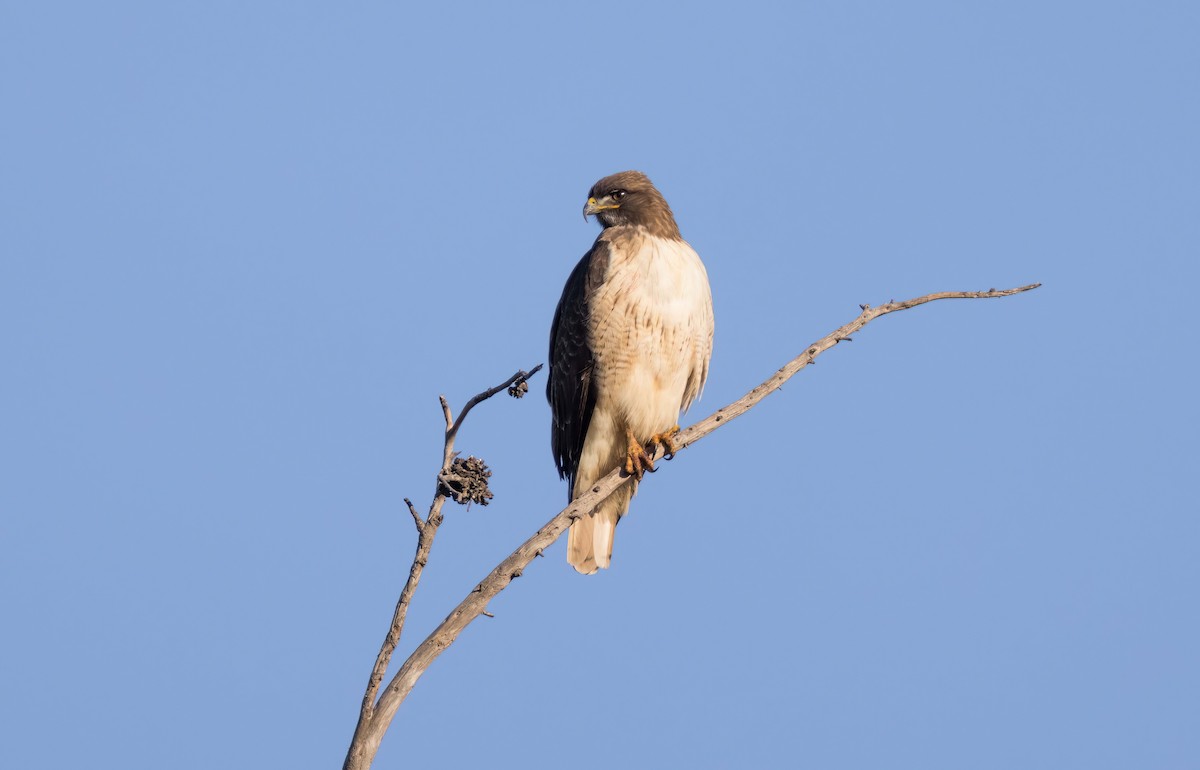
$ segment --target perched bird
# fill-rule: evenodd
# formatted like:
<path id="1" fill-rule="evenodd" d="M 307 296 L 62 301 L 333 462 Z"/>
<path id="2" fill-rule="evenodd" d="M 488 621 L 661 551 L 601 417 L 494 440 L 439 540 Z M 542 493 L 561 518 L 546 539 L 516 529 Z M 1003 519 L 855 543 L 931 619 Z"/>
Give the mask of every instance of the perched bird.
<path id="1" fill-rule="evenodd" d="M 627 510 L 643 472 L 655 470 L 647 447 L 664 446 L 668 459 L 674 451 L 679 415 L 700 395 L 708 374 L 714 327 L 711 295 L 705 268 L 695 251 L 683 240 L 667 201 L 642 172 L 627 171 L 603 178 L 591 188 L 582 214 L 595 215 L 604 229 L 570 275 L 556 309 L 551 330 L 547 394 L 552 410 L 552 449 L 560 478 L 567 478 L 569 500 L 589 492 L 595 482 L 619 466 L 635 478 L 572 524 L 568 536 L 568 562 L 584 575 L 609 567 L 616 524 Z"/>

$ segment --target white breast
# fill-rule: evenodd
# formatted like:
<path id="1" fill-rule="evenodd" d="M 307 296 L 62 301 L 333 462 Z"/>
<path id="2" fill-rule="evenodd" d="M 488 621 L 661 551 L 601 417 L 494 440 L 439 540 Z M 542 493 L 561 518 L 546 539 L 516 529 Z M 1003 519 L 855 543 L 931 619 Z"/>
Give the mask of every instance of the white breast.
<path id="1" fill-rule="evenodd" d="M 615 251 L 604 283 L 592 307 L 603 314 L 594 328 L 593 347 L 596 357 L 597 408 L 610 408 L 641 439 L 677 424 L 680 410 L 685 409 L 700 393 L 706 378 L 712 343 L 713 321 L 710 291 L 706 271 L 696 252 L 685 242 L 646 236 L 628 254 Z"/>

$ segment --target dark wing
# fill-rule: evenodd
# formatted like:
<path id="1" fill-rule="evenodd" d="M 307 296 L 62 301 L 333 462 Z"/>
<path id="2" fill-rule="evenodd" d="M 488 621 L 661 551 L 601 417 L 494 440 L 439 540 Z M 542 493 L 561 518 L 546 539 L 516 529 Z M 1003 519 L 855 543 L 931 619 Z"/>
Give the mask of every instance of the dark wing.
<path id="1" fill-rule="evenodd" d="M 552 409 L 552 450 L 560 478 L 568 478 L 568 497 L 572 499 L 575 475 L 595 403 L 595 393 L 591 386 L 591 376 L 594 359 L 588 338 L 589 300 L 596 287 L 603 281 L 609 257 L 609 243 L 598 239 L 591 250 L 577 264 L 567 281 L 555 312 L 551 331 L 549 352 L 550 370 L 547 385 L 547 397 Z"/>

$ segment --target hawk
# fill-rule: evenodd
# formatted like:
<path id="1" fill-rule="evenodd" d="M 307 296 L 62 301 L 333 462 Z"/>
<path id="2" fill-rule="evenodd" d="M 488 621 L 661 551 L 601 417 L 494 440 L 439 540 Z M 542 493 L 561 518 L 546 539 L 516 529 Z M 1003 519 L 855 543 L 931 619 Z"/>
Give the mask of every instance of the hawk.
<path id="1" fill-rule="evenodd" d="M 705 268 L 695 251 L 683 240 L 667 201 L 642 172 L 627 171 L 603 178 L 591 188 L 582 214 L 596 216 L 603 230 L 569 276 L 554 315 L 550 338 L 547 396 L 552 409 L 552 449 L 559 475 L 568 481 L 568 497 L 572 500 L 588 492 L 595 483 L 618 466 L 634 477 L 589 513 L 573 522 L 568 533 L 568 562 L 580 573 L 591 574 L 610 565 L 615 526 L 627 510 L 643 472 L 655 470 L 647 448 L 665 447 L 668 459 L 674 450 L 679 416 L 700 395 L 709 371 L 714 327 L 711 294 Z"/>

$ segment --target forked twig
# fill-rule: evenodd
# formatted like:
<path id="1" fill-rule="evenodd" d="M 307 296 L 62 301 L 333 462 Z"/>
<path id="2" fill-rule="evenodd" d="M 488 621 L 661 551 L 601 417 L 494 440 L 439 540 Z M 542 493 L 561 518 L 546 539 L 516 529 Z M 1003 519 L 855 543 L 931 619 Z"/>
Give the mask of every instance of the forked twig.
<path id="1" fill-rule="evenodd" d="M 392 621 L 376 659 L 362 701 L 359 718 L 347 763 L 375 720 L 378 690 L 401 636 L 409 607 L 427 561 L 437 531 L 443 519 L 441 511 L 446 499 L 443 487 L 439 482 L 427 516 L 422 517 L 408 498 L 403 498 L 418 531 L 417 545 L 409 575 L 394 611 Z M 449 471 L 454 458 L 455 439 L 465 417 L 474 406 L 517 383 L 522 383 L 542 368 L 544 364 L 538 364 L 528 372 L 519 371 L 499 385 L 472 397 L 461 411 L 458 419 L 454 421 L 447 399 L 441 395 L 439 399 L 446 425 L 442 466 L 438 474 L 439 479 Z"/>

